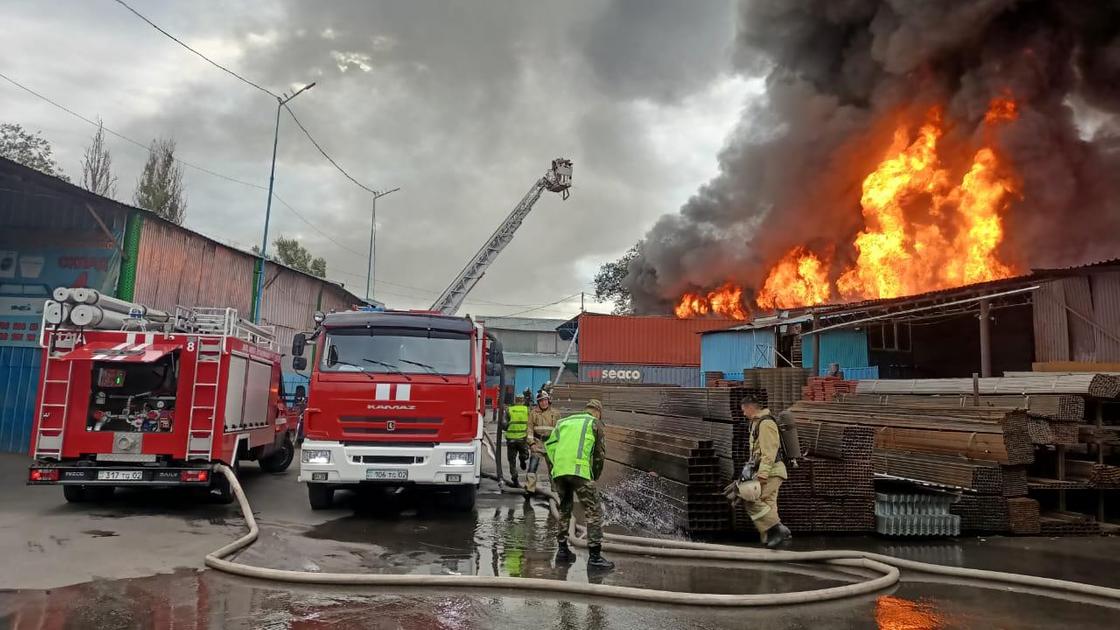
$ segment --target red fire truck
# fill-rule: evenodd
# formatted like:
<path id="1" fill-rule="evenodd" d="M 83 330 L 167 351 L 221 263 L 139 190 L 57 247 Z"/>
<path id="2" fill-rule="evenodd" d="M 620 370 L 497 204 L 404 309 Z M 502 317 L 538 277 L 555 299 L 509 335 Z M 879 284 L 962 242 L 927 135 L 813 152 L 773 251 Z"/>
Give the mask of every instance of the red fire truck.
<path id="1" fill-rule="evenodd" d="M 335 489 L 365 485 L 420 486 L 447 492 L 454 509 L 472 510 L 481 473 L 482 430 L 489 399 L 497 398 L 492 379 L 501 375 L 502 359 L 500 344 L 469 318 L 441 315 L 432 312 L 360 310 L 327 314 L 312 335 L 297 334 L 292 345 L 293 364 L 298 371 L 306 367 L 305 347 L 310 340 L 314 347 L 309 399 L 305 410 L 300 481 L 307 483 L 310 506 L 319 510 L 331 506 Z"/>
<path id="2" fill-rule="evenodd" d="M 280 360 L 271 328 L 248 323 L 231 308 L 178 309 L 173 315 L 86 291 L 60 289 L 46 306 L 41 336 L 43 355 L 31 452 L 34 459 L 27 482 L 34 485 L 61 484 L 67 501 L 105 500 L 119 486 L 193 486 L 226 502 L 233 499 L 223 477 L 213 471 L 218 462 L 236 468 L 241 461 L 256 460 L 266 472 L 283 472 L 293 460 L 296 423 L 290 419 L 282 399 Z M 75 293 L 86 302 L 65 301 Z"/>

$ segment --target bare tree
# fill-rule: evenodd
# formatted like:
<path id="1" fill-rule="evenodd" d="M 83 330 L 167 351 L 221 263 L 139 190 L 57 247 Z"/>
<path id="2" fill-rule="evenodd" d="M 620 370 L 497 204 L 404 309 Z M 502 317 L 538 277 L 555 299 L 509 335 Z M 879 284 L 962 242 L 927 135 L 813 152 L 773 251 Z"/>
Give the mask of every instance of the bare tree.
<path id="1" fill-rule="evenodd" d="M 86 149 L 82 161 L 81 186 L 96 194 L 111 198 L 115 197 L 117 188 L 117 177 L 112 174 L 112 159 L 105 142 L 103 122 L 98 118 L 98 128 L 90 144 Z"/>
<path id="2" fill-rule="evenodd" d="M 186 203 L 183 187 L 183 174 L 181 166 L 175 161 L 174 153 L 176 148 L 175 139 L 167 138 L 153 140 L 149 148 L 149 156 L 134 194 L 134 200 L 137 206 L 150 210 L 165 219 L 177 224 L 182 224 L 185 215 Z"/>

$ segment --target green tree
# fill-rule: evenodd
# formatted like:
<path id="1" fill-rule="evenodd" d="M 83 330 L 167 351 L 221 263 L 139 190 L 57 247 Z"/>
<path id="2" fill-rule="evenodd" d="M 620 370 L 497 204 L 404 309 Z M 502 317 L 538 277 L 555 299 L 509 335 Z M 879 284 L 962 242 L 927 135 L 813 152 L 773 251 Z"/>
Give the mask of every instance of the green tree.
<path id="1" fill-rule="evenodd" d="M 115 197 L 117 186 L 117 177 L 112 174 L 112 159 L 105 142 L 103 123 L 99 119 L 98 128 L 83 156 L 82 165 L 81 186 L 96 194 L 110 198 Z"/>
<path id="2" fill-rule="evenodd" d="M 38 132 L 32 133 L 25 130 L 20 124 L 4 123 L 0 125 L 0 156 L 41 172 L 69 181 L 68 177 L 62 172 L 61 168 L 53 158 L 53 151 L 49 142 Z"/>
<path id="3" fill-rule="evenodd" d="M 628 273 L 630 263 L 638 254 L 638 246 L 634 245 L 619 260 L 604 263 L 594 277 L 595 293 L 596 300 L 601 302 L 609 301 L 614 303 L 613 313 L 618 314 L 627 314 L 632 313 L 632 303 L 630 291 L 624 286 L 624 281 Z"/>
<path id="4" fill-rule="evenodd" d="M 280 236 L 272 244 L 273 248 L 268 258 L 295 269 L 325 279 L 327 270 L 326 261 L 321 257 L 313 257 L 310 251 L 303 247 L 297 239 L 290 239 Z M 254 254 L 260 256 L 260 248 L 254 245 L 252 249 Z"/>
<path id="5" fill-rule="evenodd" d="M 153 140 L 149 148 L 149 155 L 134 194 L 134 201 L 138 207 L 148 209 L 163 218 L 176 224 L 182 224 L 186 208 L 186 203 L 183 186 L 183 169 L 175 160 L 176 142 L 170 138 Z"/>

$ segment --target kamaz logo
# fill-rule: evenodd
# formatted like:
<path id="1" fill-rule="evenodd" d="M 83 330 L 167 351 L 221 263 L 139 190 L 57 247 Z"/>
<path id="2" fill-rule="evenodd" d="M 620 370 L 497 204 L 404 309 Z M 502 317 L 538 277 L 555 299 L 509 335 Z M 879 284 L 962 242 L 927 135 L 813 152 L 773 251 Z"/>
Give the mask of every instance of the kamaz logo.
<path id="1" fill-rule="evenodd" d="M 368 410 L 385 411 L 411 411 L 416 409 L 415 405 L 395 404 L 370 404 L 366 406 Z"/>
<path id="2" fill-rule="evenodd" d="M 395 431 L 396 427 L 396 422 L 392 420 L 390 420 L 386 422 L 386 430 L 390 432 L 391 432 Z"/>

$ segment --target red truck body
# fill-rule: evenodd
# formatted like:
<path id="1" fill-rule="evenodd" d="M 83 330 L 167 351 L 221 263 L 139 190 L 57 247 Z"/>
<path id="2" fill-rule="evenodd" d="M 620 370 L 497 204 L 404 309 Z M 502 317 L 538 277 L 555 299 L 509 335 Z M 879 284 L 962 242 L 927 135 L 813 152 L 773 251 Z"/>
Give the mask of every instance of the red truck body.
<path id="1" fill-rule="evenodd" d="M 309 499 L 315 509 L 329 506 L 335 488 L 367 484 L 432 486 L 446 489 L 464 509 L 473 505 L 475 490 L 481 476 L 482 430 L 486 410 L 496 393 L 486 376 L 494 371 L 490 343 L 482 326 L 468 319 L 424 312 L 354 311 L 328 314 L 314 337 L 315 358 L 304 420 L 305 433 L 300 480 L 308 483 Z M 302 355 L 302 348 L 293 348 L 293 355 Z"/>
<path id="2" fill-rule="evenodd" d="M 63 484 L 69 500 L 82 500 L 97 489 L 128 485 L 172 485 L 221 486 L 222 480 L 212 474 L 215 464 L 235 465 L 240 461 L 258 459 L 264 469 L 284 470 L 293 458 L 295 425 L 282 399 L 281 355 L 258 337 L 237 327 L 236 311 L 219 334 L 174 331 L 44 330 L 42 366 L 31 450 L 34 460 L 28 477 L 31 484 Z"/>

